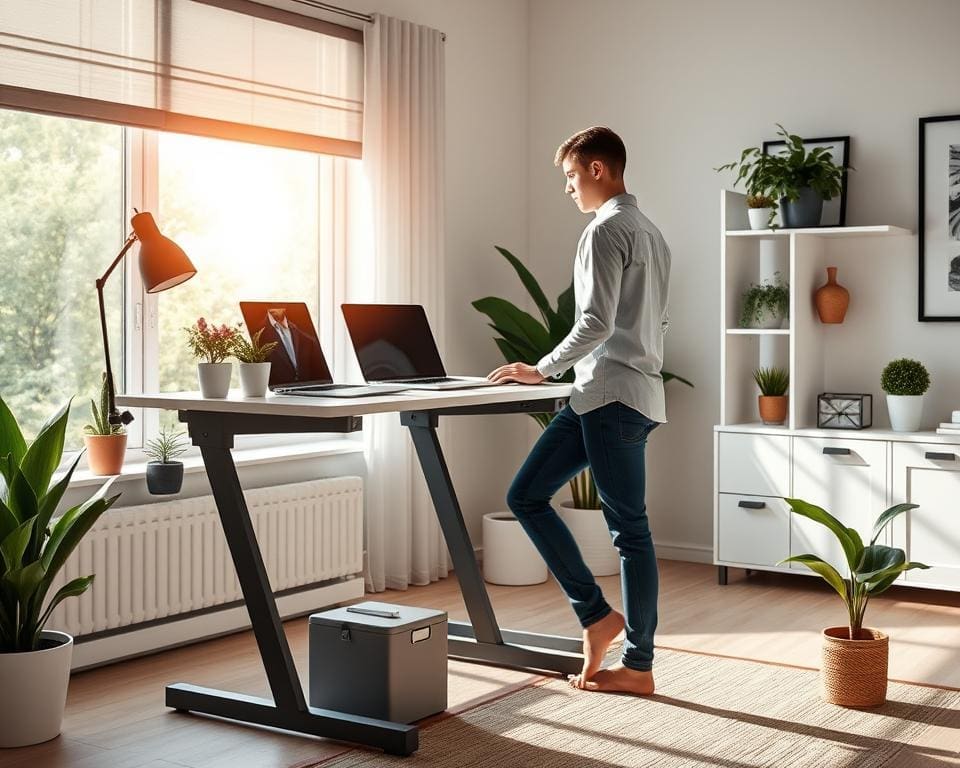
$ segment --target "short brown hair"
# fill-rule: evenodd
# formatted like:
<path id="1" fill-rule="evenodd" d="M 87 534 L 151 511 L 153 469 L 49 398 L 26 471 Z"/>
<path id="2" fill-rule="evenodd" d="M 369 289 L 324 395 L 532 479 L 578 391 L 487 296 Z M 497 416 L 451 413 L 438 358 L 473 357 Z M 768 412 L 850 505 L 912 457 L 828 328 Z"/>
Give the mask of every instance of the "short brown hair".
<path id="1" fill-rule="evenodd" d="M 626 151 L 624 143 L 618 135 L 607 127 L 595 126 L 576 133 L 561 144 L 555 155 L 555 165 L 559 166 L 569 156 L 584 165 L 595 160 L 602 161 L 610 170 L 614 176 L 619 177 L 623 175 L 626 162 Z"/>

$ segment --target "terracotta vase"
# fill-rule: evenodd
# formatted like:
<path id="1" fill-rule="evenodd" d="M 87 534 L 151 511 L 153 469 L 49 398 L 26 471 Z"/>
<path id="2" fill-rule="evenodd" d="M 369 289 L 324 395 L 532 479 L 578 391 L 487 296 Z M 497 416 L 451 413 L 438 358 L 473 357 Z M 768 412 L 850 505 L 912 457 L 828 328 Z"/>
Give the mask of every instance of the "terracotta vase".
<path id="1" fill-rule="evenodd" d="M 843 322 L 849 303 L 849 293 L 847 289 L 837 283 L 836 279 L 837 267 L 827 267 L 828 278 L 827 283 L 820 287 L 815 294 L 815 303 L 821 323 L 838 324 Z"/>

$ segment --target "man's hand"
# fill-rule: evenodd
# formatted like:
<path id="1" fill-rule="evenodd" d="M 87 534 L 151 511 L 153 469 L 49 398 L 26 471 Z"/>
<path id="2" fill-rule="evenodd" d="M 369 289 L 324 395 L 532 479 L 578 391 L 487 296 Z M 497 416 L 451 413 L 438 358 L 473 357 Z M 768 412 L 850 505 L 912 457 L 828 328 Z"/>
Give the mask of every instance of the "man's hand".
<path id="1" fill-rule="evenodd" d="M 544 381 L 544 377 L 539 373 L 535 366 L 528 365 L 523 363 L 513 363 L 501 366 L 490 373 L 487 378 L 492 381 L 499 384 L 514 382 L 525 384 L 538 384 Z"/>

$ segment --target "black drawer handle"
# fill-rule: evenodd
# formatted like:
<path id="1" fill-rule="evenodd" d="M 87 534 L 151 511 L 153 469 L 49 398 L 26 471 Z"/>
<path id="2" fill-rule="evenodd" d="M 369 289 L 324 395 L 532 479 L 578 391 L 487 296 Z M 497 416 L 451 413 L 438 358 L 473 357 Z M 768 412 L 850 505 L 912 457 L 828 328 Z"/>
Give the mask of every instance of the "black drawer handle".
<path id="1" fill-rule="evenodd" d="M 834 447 L 824 447 L 822 451 L 823 455 L 850 455 L 852 450 L 848 448 Z"/>
<path id="2" fill-rule="evenodd" d="M 925 458 L 929 460 L 944 461 L 956 461 L 956 454 L 943 452 L 925 452 Z"/>
<path id="3" fill-rule="evenodd" d="M 740 500 L 738 503 L 738 507 L 742 508 L 751 509 L 761 509 L 766 506 L 765 502 L 761 501 L 756 501 Z"/>

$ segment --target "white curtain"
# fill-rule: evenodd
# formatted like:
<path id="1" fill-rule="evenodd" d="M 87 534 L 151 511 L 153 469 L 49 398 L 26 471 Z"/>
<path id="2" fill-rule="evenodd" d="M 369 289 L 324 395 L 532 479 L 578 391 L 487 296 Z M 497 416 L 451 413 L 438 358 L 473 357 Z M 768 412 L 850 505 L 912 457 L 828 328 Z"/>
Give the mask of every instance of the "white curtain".
<path id="1" fill-rule="evenodd" d="M 348 294 L 359 300 L 387 303 L 423 303 L 443 356 L 444 214 L 444 51 L 440 31 L 381 15 L 376 15 L 364 34 L 364 72 L 363 167 L 369 186 L 373 225 L 369 257 L 350 264 Z M 367 463 L 365 540 L 368 557 L 366 585 L 369 592 L 429 583 L 449 574 L 448 554 L 407 428 L 401 426 L 396 413 L 383 416 L 365 417 L 364 431 Z"/>

